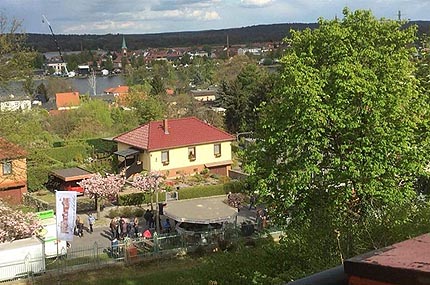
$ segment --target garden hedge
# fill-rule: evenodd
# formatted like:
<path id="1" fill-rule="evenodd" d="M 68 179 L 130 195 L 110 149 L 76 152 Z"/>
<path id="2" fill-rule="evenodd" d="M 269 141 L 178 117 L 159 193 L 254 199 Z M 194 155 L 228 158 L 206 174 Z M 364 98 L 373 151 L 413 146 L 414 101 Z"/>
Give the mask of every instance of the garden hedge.
<path id="1" fill-rule="evenodd" d="M 243 183 L 239 181 L 232 181 L 224 184 L 208 185 L 204 185 L 189 187 L 182 188 L 178 190 L 180 200 L 213 196 L 220 195 L 225 195 L 230 192 L 235 193 L 242 192 L 243 187 Z M 126 206 L 146 204 L 151 202 L 151 198 L 150 194 L 141 192 L 143 193 L 137 193 L 125 194 L 119 195 L 118 202 L 120 206 Z M 165 201 L 165 192 L 159 192 L 159 201 Z M 154 194 L 153 196 L 153 202 L 157 201 Z"/>

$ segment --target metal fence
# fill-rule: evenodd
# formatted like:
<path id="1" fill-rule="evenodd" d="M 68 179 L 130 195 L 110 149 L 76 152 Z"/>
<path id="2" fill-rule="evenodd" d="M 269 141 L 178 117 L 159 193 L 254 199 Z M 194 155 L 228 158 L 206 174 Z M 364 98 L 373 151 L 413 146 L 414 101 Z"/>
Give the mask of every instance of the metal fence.
<path id="1" fill-rule="evenodd" d="M 185 254 L 200 250 L 205 251 L 211 251 L 217 248 L 223 248 L 226 244 L 236 242 L 240 235 L 240 231 L 234 227 L 230 229 L 214 230 L 181 234 L 175 233 L 159 235 L 154 234 L 152 238 L 148 239 L 140 238 L 127 238 L 119 243 L 112 244 L 110 247 L 102 246 L 96 242 L 87 246 L 70 248 L 65 255 L 42 260 L 24 260 L 15 264 L 0 264 L 0 283 L 19 278 L 26 279 L 26 284 L 32 284 L 34 275 L 45 273 L 54 278 L 68 272 L 73 272 L 77 270 L 89 270 L 120 263 L 131 264 L 147 260 L 151 260 L 165 257 Z M 18 268 L 19 274 L 13 273 Z M 43 268 L 39 267 L 43 263 Z"/>
<path id="2" fill-rule="evenodd" d="M 30 254 L 26 254 L 28 255 L 21 261 L 16 261 L 8 263 L 4 263 L 0 264 L 0 283 L 6 283 L 12 280 L 24 279 L 31 280 L 35 274 L 39 274 L 45 272 L 45 262 L 44 258 L 32 258 Z"/>

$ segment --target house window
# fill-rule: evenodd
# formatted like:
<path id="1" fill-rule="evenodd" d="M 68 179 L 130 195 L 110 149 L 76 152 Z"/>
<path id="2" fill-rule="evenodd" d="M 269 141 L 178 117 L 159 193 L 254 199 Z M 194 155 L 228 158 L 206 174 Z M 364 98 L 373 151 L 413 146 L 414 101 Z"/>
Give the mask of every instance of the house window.
<path id="1" fill-rule="evenodd" d="M 3 175 L 7 175 L 12 174 L 12 162 L 10 161 L 6 161 L 2 163 L 2 171 Z"/>
<path id="2" fill-rule="evenodd" d="M 214 156 L 216 157 L 220 157 L 221 155 L 221 144 L 214 144 Z"/>
<path id="3" fill-rule="evenodd" d="M 168 165 L 169 163 L 169 151 L 162 151 L 161 154 L 161 161 L 163 165 Z"/>
<path id="4" fill-rule="evenodd" d="M 190 161 L 192 161 L 196 160 L 196 151 L 195 147 L 189 147 L 188 150 L 188 157 Z"/>

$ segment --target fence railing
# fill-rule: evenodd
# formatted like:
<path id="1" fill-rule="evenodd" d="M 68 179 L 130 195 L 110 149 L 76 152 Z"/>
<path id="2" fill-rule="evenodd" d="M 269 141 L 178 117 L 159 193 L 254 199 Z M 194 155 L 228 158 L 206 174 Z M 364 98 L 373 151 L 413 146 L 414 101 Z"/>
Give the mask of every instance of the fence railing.
<path id="1" fill-rule="evenodd" d="M 34 261 L 30 259 L 8 264 L 0 264 L 0 282 L 20 278 L 26 278 L 31 281 L 35 273 L 38 274 L 46 273 L 52 276 L 60 275 L 77 270 L 83 269 L 87 270 L 96 269 L 106 265 L 122 262 L 126 264 L 131 264 L 143 261 L 189 253 L 199 250 L 205 250 L 210 251 L 217 247 L 223 248 L 226 244 L 236 242 L 240 235 L 239 229 L 233 228 L 224 229 L 181 234 L 176 233 L 157 235 L 149 239 L 139 238 L 127 238 L 119 243 L 112 244 L 110 247 L 102 246 L 96 242 L 87 246 L 69 248 L 67 254 L 52 258 Z M 19 274 L 13 271 L 18 270 Z"/>
<path id="2" fill-rule="evenodd" d="M 24 278 L 28 279 L 32 278 L 34 274 L 39 274 L 45 272 L 45 262 L 44 258 L 33 258 L 30 253 L 23 259 L 24 260 L 0 264 L 0 283 L 7 282 L 11 280 L 21 279 Z"/>

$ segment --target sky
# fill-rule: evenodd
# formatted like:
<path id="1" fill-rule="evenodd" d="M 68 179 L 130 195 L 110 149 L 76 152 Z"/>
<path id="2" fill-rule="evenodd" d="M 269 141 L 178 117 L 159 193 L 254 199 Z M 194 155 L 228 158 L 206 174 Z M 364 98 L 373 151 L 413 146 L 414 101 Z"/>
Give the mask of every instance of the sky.
<path id="1" fill-rule="evenodd" d="M 397 19 L 400 10 L 402 19 L 419 20 L 430 20 L 430 0 L 200 0 L 70 0 L 0 0 L 0 13 L 8 19 L 17 19 L 22 21 L 22 31 L 29 33 L 50 33 L 48 25 L 42 22 L 42 14 L 47 18 L 56 34 L 141 34 L 186 31 L 213 30 L 228 28 L 236 28 L 263 24 L 284 23 L 306 23 L 317 22 L 318 18 L 332 19 L 336 17 L 341 17 L 343 8 L 347 7 L 351 10 L 362 9 L 371 10 L 376 17 L 383 18 Z"/>

